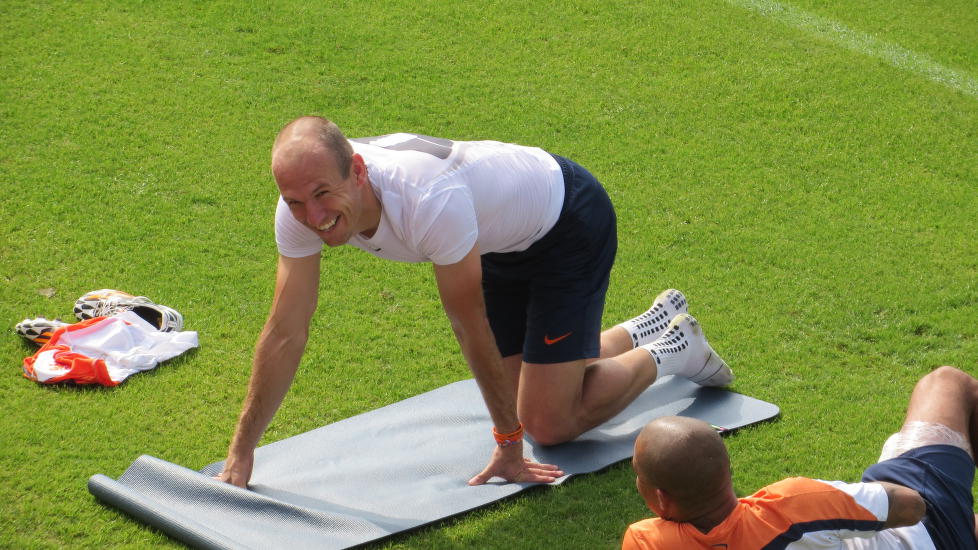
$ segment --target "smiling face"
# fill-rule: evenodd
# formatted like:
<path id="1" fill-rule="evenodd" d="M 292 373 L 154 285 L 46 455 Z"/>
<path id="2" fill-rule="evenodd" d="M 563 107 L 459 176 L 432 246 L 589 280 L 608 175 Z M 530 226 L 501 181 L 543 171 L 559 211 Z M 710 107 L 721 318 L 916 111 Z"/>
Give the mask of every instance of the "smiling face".
<path id="1" fill-rule="evenodd" d="M 354 154 L 346 174 L 342 173 L 336 154 L 312 133 L 295 132 L 276 143 L 273 153 L 272 170 L 281 195 L 295 219 L 315 232 L 328 246 L 333 247 L 347 243 L 354 234 L 362 233 L 369 238 L 376 229 L 377 221 L 373 213 L 376 200 L 368 182 L 366 165 L 360 155 Z"/>

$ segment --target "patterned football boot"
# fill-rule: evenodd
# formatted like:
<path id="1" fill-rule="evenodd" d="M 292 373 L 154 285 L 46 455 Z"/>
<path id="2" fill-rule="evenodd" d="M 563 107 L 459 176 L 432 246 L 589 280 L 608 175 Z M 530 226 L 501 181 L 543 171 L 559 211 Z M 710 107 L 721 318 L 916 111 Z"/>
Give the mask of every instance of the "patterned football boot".
<path id="1" fill-rule="evenodd" d="M 37 317 L 39 318 L 26 319 L 16 325 L 15 330 L 18 334 L 26 339 L 39 345 L 44 345 L 49 341 L 55 330 L 68 324 L 57 319 L 53 320 Z"/>
<path id="2" fill-rule="evenodd" d="M 75 316 L 80 320 L 103 316 L 111 316 L 124 311 L 132 311 L 158 329 L 163 332 L 180 331 L 183 327 L 183 318 L 181 314 L 172 308 L 156 303 L 143 296 L 135 296 L 121 291 L 109 289 L 102 289 L 86 293 L 75 302 L 74 309 Z"/>

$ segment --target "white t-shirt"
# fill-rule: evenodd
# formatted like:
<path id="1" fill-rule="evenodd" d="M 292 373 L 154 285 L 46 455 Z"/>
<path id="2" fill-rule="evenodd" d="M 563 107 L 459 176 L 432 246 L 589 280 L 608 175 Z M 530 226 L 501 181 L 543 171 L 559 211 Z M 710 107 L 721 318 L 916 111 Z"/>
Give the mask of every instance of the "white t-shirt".
<path id="1" fill-rule="evenodd" d="M 372 239 L 356 233 L 348 243 L 379 257 L 406 262 L 431 262 L 442 265 L 457 263 L 477 244 L 481 253 L 523 251 L 547 233 L 559 218 L 564 196 L 564 184 L 560 167 L 551 155 L 541 149 L 492 141 L 454 141 L 411 134 L 402 133 L 350 141 L 354 150 L 364 158 L 370 183 L 382 206 L 381 219 Z M 280 196 L 276 213 L 276 240 L 280 254 L 290 257 L 305 257 L 322 251 L 323 243 L 315 233 L 296 220 Z"/>

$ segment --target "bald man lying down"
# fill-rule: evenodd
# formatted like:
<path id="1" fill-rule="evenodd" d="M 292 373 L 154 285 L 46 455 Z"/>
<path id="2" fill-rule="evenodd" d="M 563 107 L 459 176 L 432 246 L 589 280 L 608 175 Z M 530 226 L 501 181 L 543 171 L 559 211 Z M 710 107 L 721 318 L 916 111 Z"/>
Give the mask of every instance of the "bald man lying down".
<path id="1" fill-rule="evenodd" d="M 660 517 L 633 523 L 625 533 L 622 550 L 653 549 L 841 549 L 976 549 L 972 491 L 975 467 L 972 445 L 977 432 L 978 380 L 954 367 L 942 367 L 923 377 L 914 388 L 902 430 L 886 440 L 880 462 L 865 470 L 861 484 L 793 477 L 770 485 L 748 497 L 738 499 L 734 493 L 727 452 L 717 432 L 706 423 L 692 418 L 664 417 L 647 424 L 636 441 L 633 461 L 637 487 L 649 508 Z"/>

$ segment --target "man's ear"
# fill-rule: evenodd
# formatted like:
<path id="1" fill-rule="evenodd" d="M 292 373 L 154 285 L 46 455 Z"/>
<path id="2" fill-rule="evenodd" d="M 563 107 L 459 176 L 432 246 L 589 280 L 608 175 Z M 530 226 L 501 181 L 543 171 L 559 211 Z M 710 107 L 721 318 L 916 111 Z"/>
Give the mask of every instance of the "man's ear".
<path id="1" fill-rule="evenodd" d="M 676 502 L 668 493 L 659 488 L 654 488 L 651 495 L 655 505 L 654 508 L 651 502 L 647 502 L 654 512 L 660 517 L 664 519 L 674 519 L 678 511 L 676 507 Z"/>
<path id="2" fill-rule="evenodd" d="M 358 186 L 368 184 L 366 164 L 362 156 L 355 152 L 352 157 L 351 169 L 355 174 Z"/>
<path id="3" fill-rule="evenodd" d="M 651 485 L 644 482 L 638 475 L 636 478 L 636 485 L 639 492 L 649 509 L 657 515 L 662 517 L 661 494 L 664 494 L 661 490 Z"/>

